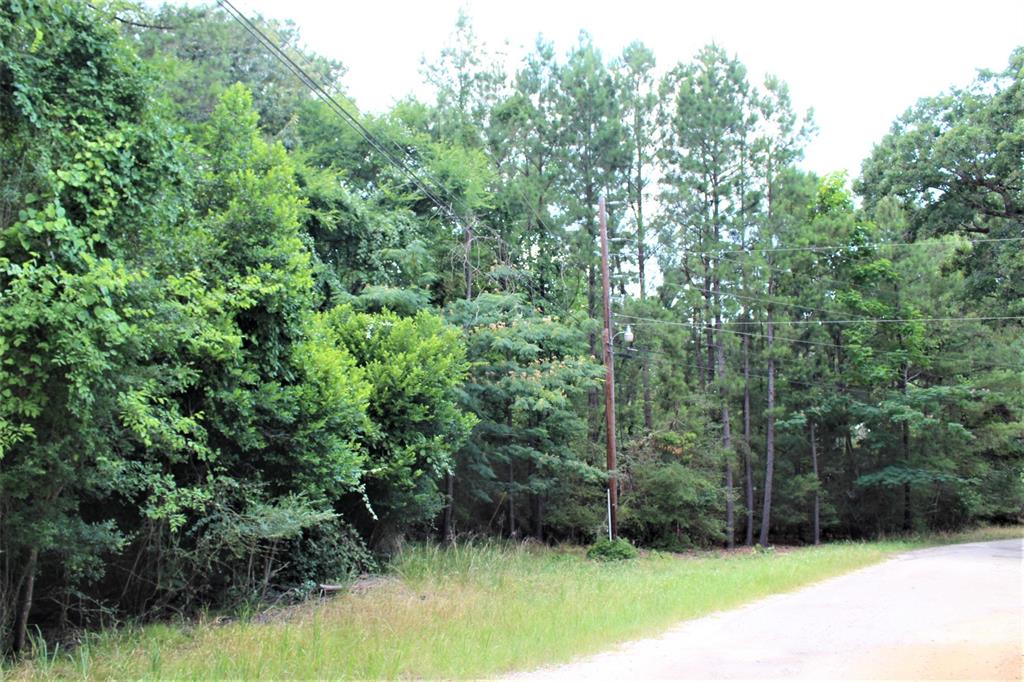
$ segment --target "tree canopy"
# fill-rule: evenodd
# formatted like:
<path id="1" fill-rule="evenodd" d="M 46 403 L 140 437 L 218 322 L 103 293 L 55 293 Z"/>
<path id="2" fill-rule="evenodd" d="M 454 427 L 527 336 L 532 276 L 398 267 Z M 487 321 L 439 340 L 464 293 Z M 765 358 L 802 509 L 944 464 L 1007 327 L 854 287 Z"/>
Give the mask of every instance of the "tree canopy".
<path id="1" fill-rule="evenodd" d="M 687 62 L 665 66 L 640 42 L 604 55 L 585 33 L 564 56 L 543 40 L 511 71 L 474 36 L 470 17 L 461 16 L 447 48 L 423 66 L 434 100 L 403 100 L 382 116 L 363 115 L 343 92 L 344 65 L 303 49 L 296 26 L 257 19 L 254 26 L 307 71 L 305 83 L 229 14 L 213 7 L 129 8 L 122 3 L 34 0 L 0 6 L 0 630 L 5 651 L 24 650 L 27 637 L 266 599 L 299 598 L 315 584 L 357 574 L 413 539 L 451 541 L 463 533 L 586 543 L 607 533 L 597 199 L 608 198 L 622 533 L 637 544 L 673 550 L 740 543 L 807 542 L 1021 520 L 1024 495 L 1024 49 L 1013 52 L 1006 69 L 918 102 L 894 123 L 852 182 L 843 173 L 815 176 L 797 165 L 814 126 L 812 114 L 794 111 L 785 81 L 773 75 L 756 84 L 738 58 L 711 44 Z"/>

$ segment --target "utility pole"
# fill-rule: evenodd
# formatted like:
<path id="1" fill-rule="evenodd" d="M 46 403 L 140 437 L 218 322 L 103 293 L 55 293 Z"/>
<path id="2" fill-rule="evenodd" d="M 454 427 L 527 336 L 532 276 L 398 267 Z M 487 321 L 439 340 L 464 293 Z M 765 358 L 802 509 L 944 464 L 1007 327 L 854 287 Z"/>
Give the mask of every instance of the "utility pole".
<path id="1" fill-rule="evenodd" d="M 610 299 L 609 251 L 608 243 L 605 199 L 602 195 L 599 199 L 599 220 L 601 247 L 602 290 L 604 310 L 603 355 L 606 368 L 605 399 L 608 482 L 609 534 L 612 539 L 617 538 L 617 508 L 618 504 L 616 444 L 615 409 L 614 369 L 612 321 Z"/>

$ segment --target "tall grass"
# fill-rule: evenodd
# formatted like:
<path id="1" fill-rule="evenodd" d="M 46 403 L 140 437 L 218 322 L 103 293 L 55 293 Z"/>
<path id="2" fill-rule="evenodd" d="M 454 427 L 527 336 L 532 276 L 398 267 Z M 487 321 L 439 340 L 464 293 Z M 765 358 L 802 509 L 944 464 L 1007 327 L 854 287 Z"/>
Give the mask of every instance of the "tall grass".
<path id="1" fill-rule="evenodd" d="M 15 678 L 87 677 L 92 679 L 385 678 L 408 677 L 447 678 L 479 677 L 561 661 L 605 648 L 618 641 L 653 634 L 680 620 L 696 617 L 800 586 L 877 562 L 896 552 L 934 542 L 935 538 L 835 544 L 783 553 L 718 554 L 685 558 L 654 553 L 632 562 L 606 564 L 589 561 L 577 550 L 489 543 L 444 549 L 433 546 L 414 547 L 401 555 L 391 568 L 392 578 L 360 593 L 348 594 L 300 610 L 284 622 L 181 625 L 155 625 L 139 630 L 98 636 L 77 649 L 5 671 Z M 939 542 L 1021 537 L 1020 528 L 1001 533 L 940 538 Z"/>

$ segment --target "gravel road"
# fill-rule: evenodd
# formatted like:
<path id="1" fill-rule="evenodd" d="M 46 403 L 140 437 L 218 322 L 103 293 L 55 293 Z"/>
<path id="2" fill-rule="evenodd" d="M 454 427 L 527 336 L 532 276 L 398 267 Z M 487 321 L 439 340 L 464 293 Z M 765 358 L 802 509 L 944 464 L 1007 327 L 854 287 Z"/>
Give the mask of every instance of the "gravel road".
<path id="1" fill-rule="evenodd" d="M 1024 610 L 1022 558 L 1024 539 L 948 546 L 909 552 L 879 564 L 790 593 L 769 597 L 741 608 L 682 623 L 657 638 L 630 642 L 610 651 L 565 665 L 514 675 L 515 680 L 754 679 L 971 679 L 1024 680 Z"/>

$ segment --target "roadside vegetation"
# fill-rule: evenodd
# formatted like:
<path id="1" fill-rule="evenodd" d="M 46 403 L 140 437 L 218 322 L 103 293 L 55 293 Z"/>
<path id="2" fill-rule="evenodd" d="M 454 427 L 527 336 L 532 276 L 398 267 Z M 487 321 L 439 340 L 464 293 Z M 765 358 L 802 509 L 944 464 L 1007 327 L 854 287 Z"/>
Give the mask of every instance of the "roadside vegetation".
<path id="1" fill-rule="evenodd" d="M 344 64 L 307 50 L 294 24 L 250 19 L 230 2 L 157 5 L 119 0 L 0 0 L 0 658 L 39 660 L 17 671 L 116 677 L 475 675 L 553 660 L 878 560 L 906 541 L 688 560 L 649 553 L 637 561 L 590 561 L 582 551 L 499 547 L 398 551 L 404 547 L 465 537 L 583 547 L 617 531 L 630 545 L 601 544 L 594 556 L 627 557 L 632 549 L 684 552 L 742 545 L 805 545 L 1021 522 L 1024 499 L 1024 47 L 970 83 L 918 101 L 879 140 L 857 178 L 799 167 L 814 121 L 795 109 L 783 79 L 753 79 L 734 53 L 713 44 L 672 65 L 638 42 L 609 55 L 584 33 L 563 51 L 542 40 L 515 65 L 486 49 L 462 15 L 446 47 L 423 65 L 431 97 L 400 99 L 390 111 L 366 113 L 345 96 Z M 384 584 L 313 609 L 299 604 L 322 583 L 342 583 L 391 564 Z M 275 622 L 211 624 L 212 614 L 261 613 L 272 604 L 293 606 Z M 597 205 L 607 205 L 609 288 L 601 283 Z M 617 375 L 606 384 L 601 327 L 607 318 Z M 605 427 L 603 385 L 618 399 L 615 429 Z M 619 458 L 608 472 L 607 433 L 617 433 Z M 79 635 L 160 621 L 136 633 Z"/>
<path id="2" fill-rule="evenodd" d="M 870 565 L 903 551 L 938 544 L 1024 537 L 1024 527 L 984 528 L 965 533 L 830 544 L 814 547 L 702 552 L 686 555 L 647 551 L 636 560 L 600 561 L 587 559 L 582 548 L 487 542 L 444 549 L 434 545 L 412 547 L 401 553 L 385 578 L 326 601 L 228 620 L 210 615 L 190 624 L 162 624 L 85 636 L 74 649 L 38 652 L 32 661 L 6 672 L 14 679 L 83 678 L 106 679 L 282 679 L 473 678 L 566 661 L 576 656 L 599 651 L 614 643 L 655 634 L 678 621 L 694 618 Z"/>

